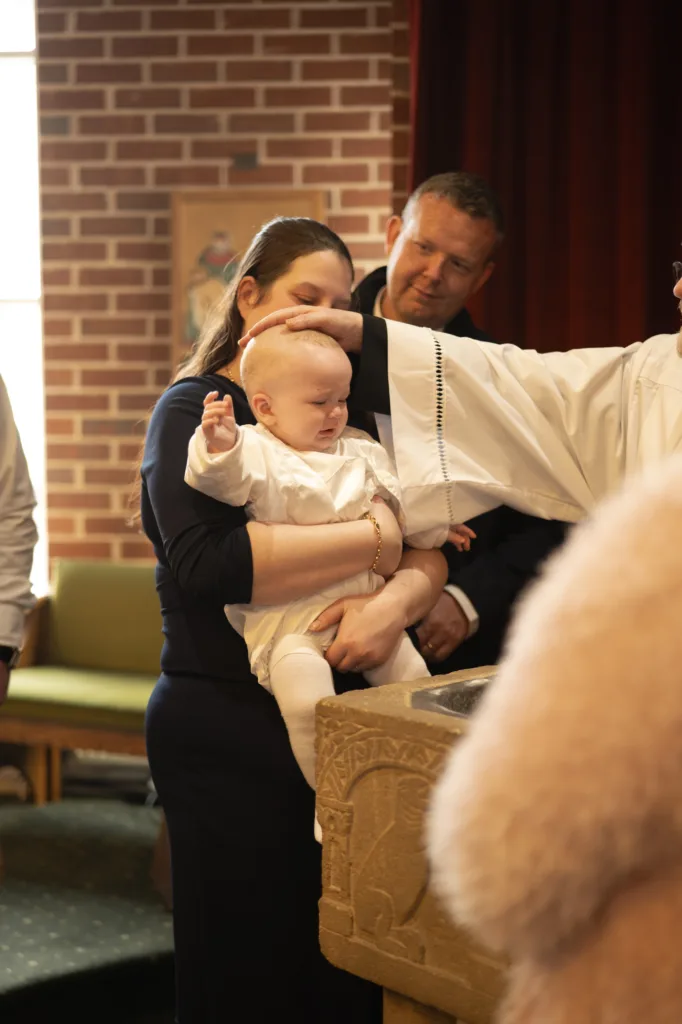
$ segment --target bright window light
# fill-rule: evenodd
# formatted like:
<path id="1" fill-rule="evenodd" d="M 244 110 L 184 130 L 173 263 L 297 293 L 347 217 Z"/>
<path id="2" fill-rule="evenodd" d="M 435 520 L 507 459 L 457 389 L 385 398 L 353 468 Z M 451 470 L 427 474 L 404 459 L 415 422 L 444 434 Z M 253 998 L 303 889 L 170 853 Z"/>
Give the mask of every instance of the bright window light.
<path id="1" fill-rule="evenodd" d="M 0 0 L 0 53 L 30 53 L 35 50 L 36 42 L 34 1 L 30 0 Z"/>

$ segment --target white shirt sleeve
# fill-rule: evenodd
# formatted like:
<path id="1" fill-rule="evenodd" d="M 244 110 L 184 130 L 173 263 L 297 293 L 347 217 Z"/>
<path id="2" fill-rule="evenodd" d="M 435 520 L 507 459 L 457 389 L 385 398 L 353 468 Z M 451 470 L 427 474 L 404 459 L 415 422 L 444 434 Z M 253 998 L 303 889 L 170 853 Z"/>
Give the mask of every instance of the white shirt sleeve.
<path id="1" fill-rule="evenodd" d="M 266 483 L 268 476 L 263 449 L 254 431 L 238 428 L 237 441 L 229 452 L 209 453 L 202 428 L 198 426 L 189 444 L 185 481 L 190 486 L 215 499 L 234 506 L 243 506 L 253 498 L 255 488 Z"/>
<path id="2" fill-rule="evenodd" d="M 426 529 L 442 522 L 464 522 L 503 503 L 536 516 L 573 522 L 579 520 L 622 479 L 625 462 L 625 443 L 633 358 L 640 347 L 591 349 L 546 354 L 446 335 L 387 320 L 391 408 L 396 462 L 408 520 L 415 529 Z"/>
<path id="3" fill-rule="evenodd" d="M 37 531 L 33 518 L 33 510 L 36 504 L 26 462 L 4 383 L 0 377 L 0 645 L 18 647 L 22 644 L 25 616 L 35 603 L 31 590 L 30 577 Z"/>

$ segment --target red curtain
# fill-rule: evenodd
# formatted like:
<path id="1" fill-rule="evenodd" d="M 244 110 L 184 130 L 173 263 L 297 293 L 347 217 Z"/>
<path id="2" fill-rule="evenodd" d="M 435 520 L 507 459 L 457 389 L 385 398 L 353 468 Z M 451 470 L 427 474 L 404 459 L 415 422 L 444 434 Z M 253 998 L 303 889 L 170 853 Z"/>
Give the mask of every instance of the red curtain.
<path id="1" fill-rule="evenodd" d="M 479 324 L 499 340 L 512 341 L 541 351 L 629 343 L 656 333 L 676 330 L 679 324 L 672 294 L 671 262 L 682 257 L 682 95 L 681 78 L 682 3 L 674 0 L 487 0 L 410 0 L 412 93 L 411 188 L 432 174 L 462 168 L 482 174 L 499 193 L 509 229 L 494 276 L 468 307 Z"/>

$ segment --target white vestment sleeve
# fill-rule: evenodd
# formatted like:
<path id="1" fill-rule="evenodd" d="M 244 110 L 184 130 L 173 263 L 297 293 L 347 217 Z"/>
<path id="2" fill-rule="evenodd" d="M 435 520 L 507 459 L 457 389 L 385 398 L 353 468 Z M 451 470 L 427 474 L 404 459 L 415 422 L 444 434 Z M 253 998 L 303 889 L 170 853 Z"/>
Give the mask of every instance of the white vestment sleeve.
<path id="1" fill-rule="evenodd" d="M 623 475 L 632 360 L 641 345 L 544 354 L 507 345 L 478 342 L 387 320 L 389 381 L 394 449 L 407 517 L 412 529 L 427 529 L 443 522 L 461 522 L 503 504 L 537 516 L 575 522 L 588 513 L 599 499 L 617 486 Z"/>
<path id="2" fill-rule="evenodd" d="M 0 646 L 21 647 L 26 613 L 33 607 L 35 600 L 32 594 L 30 580 L 34 548 L 37 538 L 37 531 L 33 517 L 33 510 L 36 504 L 26 461 L 17 431 L 5 385 L 0 377 Z"/>
<path id="3" fill-rule="evenodd" d="M 230 452 L 209 453 L 202 428 L 198 426 L 190 441 L 184 481 L 195 489 L 215 499 L 237 507 L 245 505 L 253 496 L 254 488 L 265 485 L 268 475 L 262 442 L 254 431 L 238 428 L 237 441 Z"/>

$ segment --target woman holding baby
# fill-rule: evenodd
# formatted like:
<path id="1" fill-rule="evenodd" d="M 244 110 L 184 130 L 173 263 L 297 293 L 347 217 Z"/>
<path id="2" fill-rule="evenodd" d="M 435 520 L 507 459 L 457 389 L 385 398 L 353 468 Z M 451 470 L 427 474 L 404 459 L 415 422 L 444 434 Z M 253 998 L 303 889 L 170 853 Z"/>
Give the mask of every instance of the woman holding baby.
<path id="1" fill-rule="evenodd" d="M 344 244 L 328 227 L 306 219 L 279 219 L 265 226 L 254 239 L 221 305 L 219 321 L 204 334 L 191 358 L 159 401 L 150 420 L 141 470 L 141 513 L 143 529 L 154 545 L 165 639 L 160 678 L 147 711 L 147 745 L 152 774 L 167 818 L 172 856 L 178 1023 L 216 1024 L 233 1019 L 254 1023 L 290 1018 L 302 1022 L 380 1022 L 380 991 L 326 963 L 319 949 L 317 907 L 320 891 L 320 848 L 313 835 L 314 794 L 296 763 L 275 697 L 252 676 L 246 644 L 225 617 L 225 605 L 275 606 L 306 599 L 371 570 L 389 581 L 376 592 L 344 598 L 320 622 L 339 629 L 325 653 L 338 691 L 366 685 L 355 672 L 370 672 L 388 659 L 407 627 L 420 619 L 435 602 L 445 579 L 444 558 L 435 550 L 403 551 L 401 527 L 388 504 L 377 501 L 366 518 L 309 526 L 248 521 L 244 508 L 226 504 L 189 487 L 184 481 L 189 442 L 202 421 L 204 400 L 211 391 L 229 397 L 237 426 L 256 422 L 242 387 L 238 341 L 257 321 L 283 307 L 306 305 L 348 310 L 353 278 L 352 260 Z"/>

